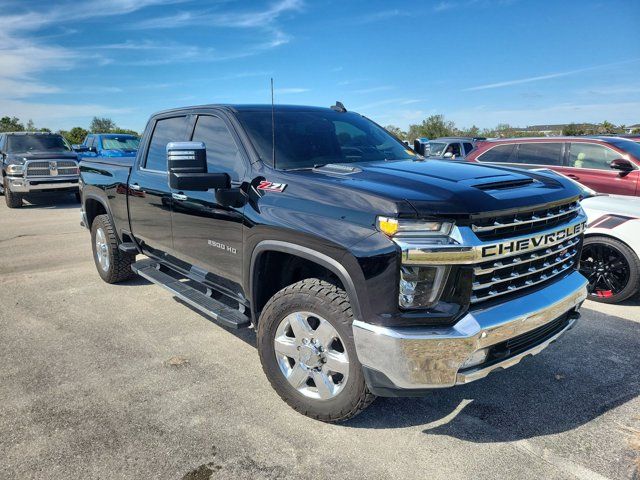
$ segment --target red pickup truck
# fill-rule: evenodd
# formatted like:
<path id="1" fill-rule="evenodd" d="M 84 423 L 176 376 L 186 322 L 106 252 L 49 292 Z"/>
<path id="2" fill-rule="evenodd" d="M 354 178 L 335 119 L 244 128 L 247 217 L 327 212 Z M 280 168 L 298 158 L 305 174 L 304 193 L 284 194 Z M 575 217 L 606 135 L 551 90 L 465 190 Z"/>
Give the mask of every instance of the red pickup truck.
<path id="1" fill-rule="evenodd" d="M 627 138 L 603 136 L 601 137 L 556 137 L 500 139 L 481 142 L 464 160 L 475 162 L 509 164 L 516 166 L 532 165 L 555 170 L 601 193 L 636 196 L 640 196 L 640 144 Z"/>

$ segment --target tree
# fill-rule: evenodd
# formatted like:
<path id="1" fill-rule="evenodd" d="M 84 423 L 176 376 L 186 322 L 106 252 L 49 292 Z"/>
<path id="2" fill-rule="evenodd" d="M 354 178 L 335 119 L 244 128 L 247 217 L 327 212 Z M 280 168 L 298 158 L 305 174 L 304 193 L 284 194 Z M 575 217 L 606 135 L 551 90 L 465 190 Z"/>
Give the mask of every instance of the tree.
<path id="1" fill-rule="evenodd" d="M 480 134 L 480 130 L 476 125 L 472 125 L 470 128 L 464 129 L 460 133 L 464 136 L 473 137 L 477 137 L 481 136 Z"/>
<path id="2" fill-rule="evenodd" d="M 134 135 L 139 137 L 140 135 L 139 133 L 133 130 L 120 128 L 121 127 L 116 127 L 110 132 L 112 133 L 121 134 L 125 134 Z"/>
<path id="3" fill-rule="evenodd" d="M 117 128 L 115 122 L 109 118 L 105 118 L 93 117 L 89 129 L 91 133 L 111 133 Z"/>
<path id="4" fill-rule="evenodd" d="M 399 139 L 403 141 L 406 139 L 406 132 L 402 131 L 400 128 L 393 125 L 389 125 L 385 127 L 387 131 Z"/>
<path id="5" fill-rule="evenodd" d="M 24 131 L 25 130 L 24 126 L 17 117 L 10 117 L 7 116 L 0 118 L 0 132 Z"/>
<path id="6" fill-rule="evenodd" d="M 606 134 L 617 133 L 617 129 L 615 125 L 605 120 L 598 127 L 598 133 Z"/>
<path id="7" fill-rule="evenodd" d="M 586 130 L 583 125 L 578 125 L 574 123 L 571 123 L 563 128 L 562 131 L 562 135 L 567 136 L 577 136 L 584 135 L 586 134 Z"/>
<path id="8" fill-rule="evenodd" d="M 425 119 L 420 125 L 410 125 L 409 131 L 407 135 L 408 139 L 413 140 L 420 137 L 426 137 L 430 139 L 454 135 L 459 132 L 452 121 L 446 121 L 444 115 L 433 115 Z"/>
<path id="9" fill-rule="evenodd" d="M 37 130 L 34 123 L 32 119 L 29 119 L 26 125 L 26 131 L 32 132 Z"/>
<path id="10" fill-rule="evenodd" d="M 82 143 L 84 139 L 89 132 L 81 127 L 75 127 L 68 131 L 61 130 L 59 133 L 72 144 L 78 144 Z"/>

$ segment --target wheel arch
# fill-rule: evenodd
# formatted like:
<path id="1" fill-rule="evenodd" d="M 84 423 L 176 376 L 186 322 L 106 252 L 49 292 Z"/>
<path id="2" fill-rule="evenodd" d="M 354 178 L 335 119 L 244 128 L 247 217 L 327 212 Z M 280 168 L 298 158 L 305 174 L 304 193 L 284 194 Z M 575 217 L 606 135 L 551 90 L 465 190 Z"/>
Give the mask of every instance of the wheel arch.
<path id="1" fill-rule="evenodd" d="M 289 242 L 274 240 L 264 240 L 257 244 L 252 253 L 250 265 L 250 277 L 249 294 L 251 302 L 252 316 L 256 322 L 262 308 L 266 302 L 261 300 L 258 278 L 258 267 L 262 258 L 270 252 L 283 254 L 302 259 L 330 272 L 340 281 L 349 299 L 355 318 L 362 319 L 361 310 L 355 285 L 351 276 L 345 267 L 334 258 L 313 249 Z"/>

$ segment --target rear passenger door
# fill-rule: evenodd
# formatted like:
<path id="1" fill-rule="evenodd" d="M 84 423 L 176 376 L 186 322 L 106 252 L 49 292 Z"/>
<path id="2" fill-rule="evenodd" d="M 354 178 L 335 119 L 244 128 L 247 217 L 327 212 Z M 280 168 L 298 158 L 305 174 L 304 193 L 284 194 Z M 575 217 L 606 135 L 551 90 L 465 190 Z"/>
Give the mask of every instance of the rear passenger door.
<path id="1" fill-rule="evenodd" d="M 604 193 L 635 196 L 640 171 L 636 170 L 629 173 L 624 173 L 610 168 L 611 161 L 622 157 L 624 155 L 609 147 L 596 143 L 584 142 L 571 142 L 568 146 L 567 165 L 561 172 L 600 193 Z"/>
<path id="2" fill-rule="evenodd" d="M 172 197 L 168 182 L 166 146 L 169 142 L 186 141 L 188 118 L 185 114 L 155 119 L 150 139 L 139 157 L 139 162 L 134 165 L 129 182 L 128 201 L 132 233 L 136 239 L 142 246 L 144 252 L 162 259 L 173 250 L 173 242 L 171 216 Z"/>

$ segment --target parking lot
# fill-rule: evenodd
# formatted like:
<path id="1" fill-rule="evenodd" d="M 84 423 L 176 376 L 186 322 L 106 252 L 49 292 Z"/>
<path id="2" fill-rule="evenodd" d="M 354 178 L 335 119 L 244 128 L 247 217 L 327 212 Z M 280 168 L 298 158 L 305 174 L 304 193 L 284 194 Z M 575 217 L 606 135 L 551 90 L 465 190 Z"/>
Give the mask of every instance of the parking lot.
<path id="1" fill-rule="evenodd" d="M 586 302 L 580 323 L 546 351 L 516 367 L 467 386 L 436 391 L 424 398 L 380 400 L 358 417 L 343 425 L 326 425 L 296 413 L 280 400 L 262 373 L 252 332 L 226 330 L 175 300 L 163 290 L 139 278 L 120 285 L 107 285 L 99 279 L 91 257 L 88 232 L 79 225 L 79 207 L 72 195 L 39 197 L 22 209 L 8 210 L 2 200 L 0 213 L 0 478 L 156 478 L 179 479 L 238 478 L 535 478 L 637 478 L 640 433 L 640 301 L 635 299 L 617 307 Z"/>

